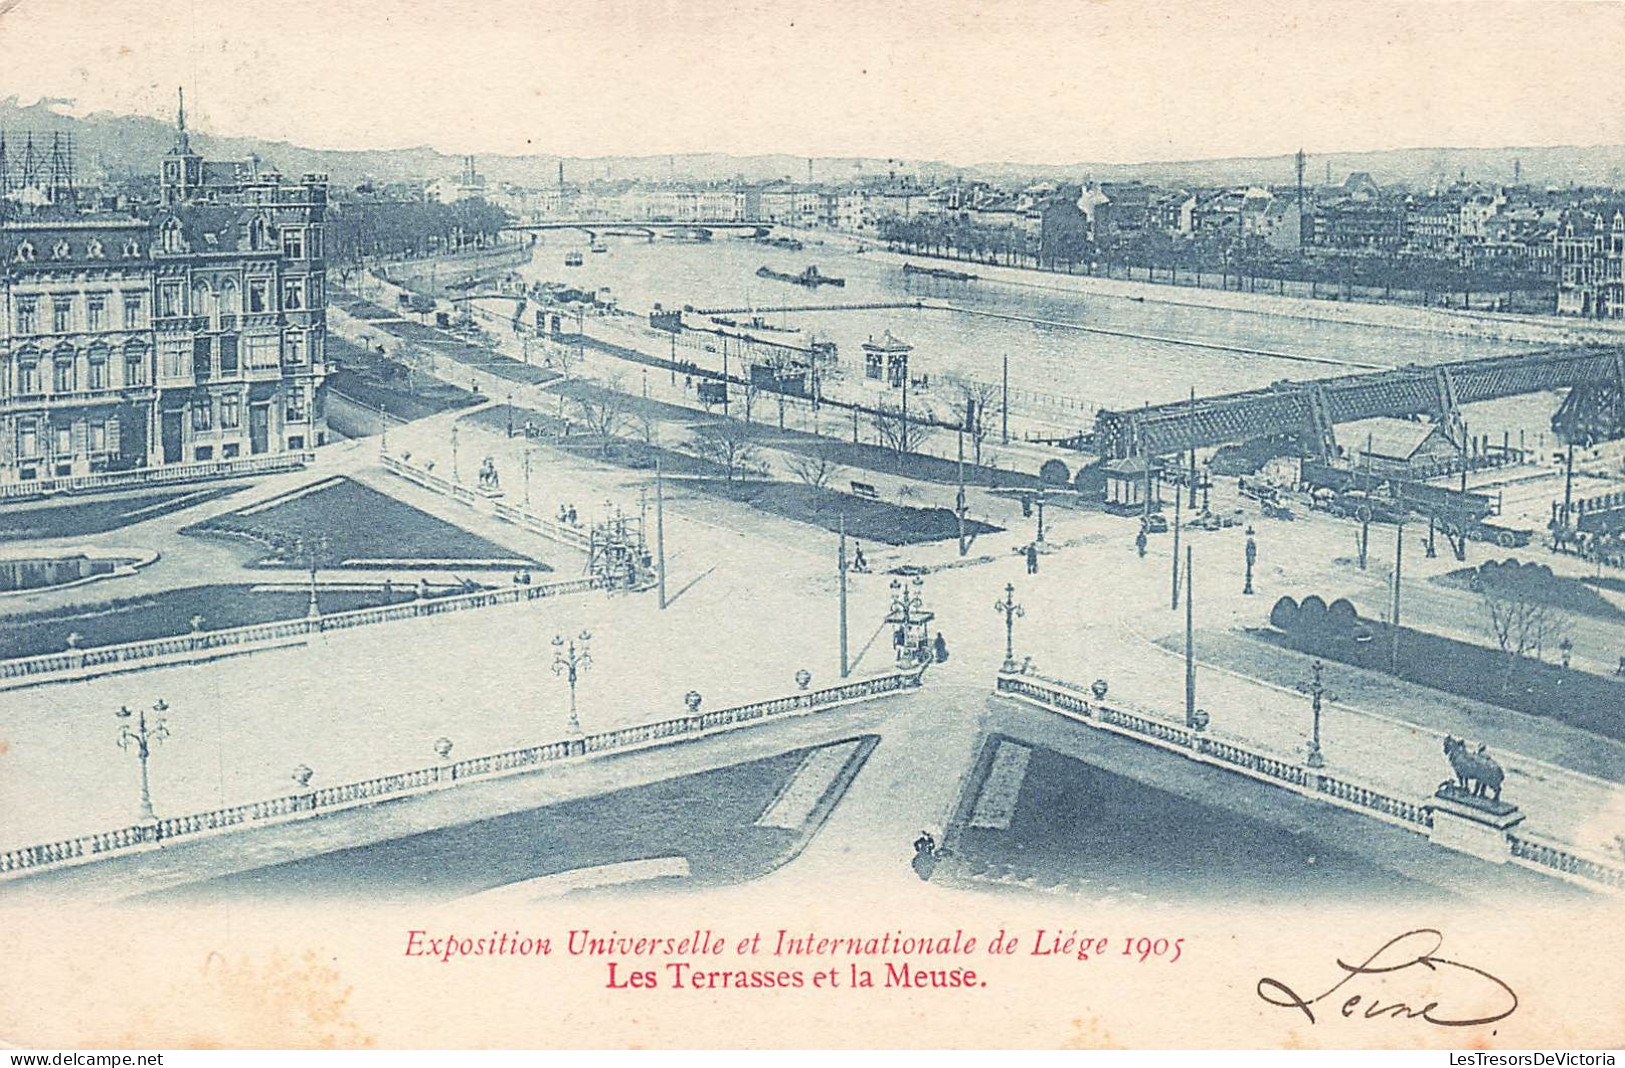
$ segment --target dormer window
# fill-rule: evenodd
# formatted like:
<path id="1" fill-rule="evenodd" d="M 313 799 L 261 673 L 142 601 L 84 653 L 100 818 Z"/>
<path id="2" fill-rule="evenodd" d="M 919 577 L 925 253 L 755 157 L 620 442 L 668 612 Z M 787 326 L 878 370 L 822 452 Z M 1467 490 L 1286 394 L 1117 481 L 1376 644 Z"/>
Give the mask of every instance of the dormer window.
<path id="1" fill-rule="evenodd" d="M 18 262 L 33 262 L 35 258 L 35 250 L 33 245 L 29 241 L 24 241 L 18 247 L 15 254 L 15 260 Z"/>
<path id="2" fill-rule="evenodd" d="M 180 222 L 176 219 L 172 219 L 164 225 L 162 233 L 162 247 L 165 252 L 178 252 L 183 251 L 183 245 Z"/>
<path id="3" fill-rule="evenodd" d="M 131 238 L 124 245 L 123 253 L 126 258 L 138 258 L 141 254 L 141 248 L 138 240 Z"/>
<path id="4" fill-rule="evenodd" d="M 64 239 L 57 241 L 53 248 L 53 259 L 58 260 L 64 260 L 69 258 L 70 252 L 69 243 Z"/>
<path id="5" fill-rule="evenodd" d="M 87 245 L 87 258 L 98 259 L 104 258 L 104 247 L 102 242 L 98 239 L 94 239 Z"/>

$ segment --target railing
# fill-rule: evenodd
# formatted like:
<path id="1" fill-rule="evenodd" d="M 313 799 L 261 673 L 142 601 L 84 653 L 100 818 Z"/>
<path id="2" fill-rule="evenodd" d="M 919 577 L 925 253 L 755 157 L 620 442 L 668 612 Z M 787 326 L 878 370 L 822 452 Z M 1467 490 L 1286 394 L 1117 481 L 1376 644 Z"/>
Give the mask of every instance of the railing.
<path id="1" fill-rule="evenodd" d="M 699 713 L 432 766 L 206 812 L 177 816 L 0 853 L 0 878 L 21 876 L 81 859 L 101 859 L 166 842 L 254 824 L 310 817 L 391 797 L 409 795 L 485 779 L 590 754 L 663 744 L 780 716 L 823 709 L 919 688 L 923 677 L 919 671 L 892 674 L 705 713 Z"/>
<path id="2" fill-rule="evenodd" d="M 302 467 L 314 462 L 316 455 L 308 450 L 265 454 L 230 460 L 183 463 L 113 472 L 0 484 L 0 500 L 10 500 L 64 493 L 165 484 L 281 472 Z"/>
<path id="3" fill-rule="evenodd" d="M 608 587 L 607 579 L 597 576 L 536 585 L 521 585 L 410 601 L 399 604 L 337 612 L 310 618 L 293 619 L 84 649 L 0 661 L 0 689 L 10 680 L 33 682 L 68 672 L 77 678 L 88 670 L 172 658 L 192 659 L 219 649 L 260 647 L 354 627 L 568 595 Z"/>
<path id="4" fill-rule="evenodd" d="M 1513 858 L 1526 866 L 1545 870 L 1585 883 L 1597 883 L 1617 889 L 1625 889 L 1625 869 L 1616 863 L 1582 855 L 1571 846 L 1562 845 L 1539 838 L 1514 832 L 1509 836 Z"/>
<path id="5" fill-rule="evenodd" d="M 1431 825 L 1431 816 L 1424 804 L 1395 797 L 1374 786 L 1336 777 L 1248 746 L 1212 738 L 1199 731 L 1163 720 L 1146 710 L 1131 712 L 1091 700 L 1061 682 L 1030 675 L 1001 674 L 997 681 L 997 691 L 1020 696 L 1118 734 L 1149 740 L 1164 747 L 1184 752 L 1191 759 L 1213 764 L 1373 815 L 1414 830 L 1424 830 Z"/>
<path id="6" fill-rule="evenodd" d="M 417 467 L 397 457 L 385 454 L 381 461 L 385 469 L 416 484 L 471 506 L 481 499 L 490 500 L 492 513 L 496 518 L 581 551 L 587 551 L 589 547 L 589 536 L 578 529 L 543 518 L 495 499 L 486 497 L 470 487 L 453 482 L 426 469 Z"/>

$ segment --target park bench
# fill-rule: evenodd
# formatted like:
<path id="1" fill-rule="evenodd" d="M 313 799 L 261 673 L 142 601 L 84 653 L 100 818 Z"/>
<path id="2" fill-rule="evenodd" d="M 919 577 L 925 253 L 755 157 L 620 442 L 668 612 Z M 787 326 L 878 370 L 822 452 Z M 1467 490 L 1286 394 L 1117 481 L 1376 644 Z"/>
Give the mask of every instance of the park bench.
<path id="1" fill-rule="evenodd" d="M 880 500 L 880 495 L 876 487 L 871 484 L 854 480 L 850 484 L 852 492 L 855 496 L 870 500 Z"/>

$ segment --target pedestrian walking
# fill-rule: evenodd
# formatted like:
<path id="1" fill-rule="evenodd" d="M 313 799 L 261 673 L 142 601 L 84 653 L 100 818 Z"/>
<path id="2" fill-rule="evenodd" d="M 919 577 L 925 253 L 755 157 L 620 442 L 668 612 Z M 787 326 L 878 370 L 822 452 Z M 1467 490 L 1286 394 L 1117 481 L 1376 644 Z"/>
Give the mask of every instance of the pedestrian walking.
<path id="1" fill-rule="evenodd" d="M 945 639 L 940 632 L 935 636 L 934 647 L 935 660 L 939 663 L 945 662 L 948 658 L 949 654 Z"/>
<path id="2" fill-rule="evenodd" d="M 1146 532 L 1143 528 L 1137 534 L 1135 540 L 1135 546 L 1139 557 L 1144 558 L 1147 553 L 1148 538 Z"/>
<path id="3" fill-rule="evenodd" d="M 1038 573 L 1038 553 L 1036 547 L 1036 543 L 1029 543 L 1026 552 L 1027 573 L 1031 575 Z"/>

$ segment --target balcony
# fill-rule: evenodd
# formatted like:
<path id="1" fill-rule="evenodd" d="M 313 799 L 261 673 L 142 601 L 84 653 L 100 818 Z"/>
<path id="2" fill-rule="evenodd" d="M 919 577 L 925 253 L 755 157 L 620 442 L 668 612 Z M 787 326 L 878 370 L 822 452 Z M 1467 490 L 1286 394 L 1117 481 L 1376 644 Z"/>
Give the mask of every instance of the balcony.
<path id="1" fill-rule="evenodd" d="M 160 316 L 153 319 L 153 329 L 159 333 L 191 333 L 208 329 L 208 318 L 204 316 Z"/>

